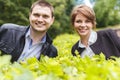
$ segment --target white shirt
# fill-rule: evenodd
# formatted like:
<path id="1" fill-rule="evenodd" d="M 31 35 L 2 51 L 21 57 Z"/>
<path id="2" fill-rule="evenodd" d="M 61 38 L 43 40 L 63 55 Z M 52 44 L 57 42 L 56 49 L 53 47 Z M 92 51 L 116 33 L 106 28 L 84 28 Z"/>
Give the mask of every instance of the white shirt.
<path id="1" fill-rule="evenodd" d="M 30 28 L 26 34 L 25 39 L 25 45 L 23 51 L 18 60 L 18 62 L 21 61 L 23 61 L 28 58 L 33 57 L 39 58 L 41 50 L 42 47 L 46 40 L 46 36 L 43 37 L 42 40 L 37 43 L 33 45 L 32 44 L 32 40 L 30 36 Z"/>
<path id="2" fill-rule="evenodd" d="M 85 49 L 81 54 L 81 56 L 82 58 L 86 56 L 92 57 L 94 54 L 94 53 L 90 47 L 90 45 L 91 45 L 96 42 L 97 38 L 97 33 L 95 31 L 91 31 L 90 36 L 88 42 L 88 47 L 87 47 L 83 44 L 82 44 L 80 40 L 79 43 L 78 47 L 85 48 Z"/>

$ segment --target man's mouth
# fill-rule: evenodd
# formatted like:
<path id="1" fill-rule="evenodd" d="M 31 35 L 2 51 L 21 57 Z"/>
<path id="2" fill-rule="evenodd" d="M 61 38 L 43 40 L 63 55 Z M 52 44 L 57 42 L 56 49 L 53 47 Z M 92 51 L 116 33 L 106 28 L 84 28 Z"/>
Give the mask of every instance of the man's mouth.
<path id="1" fill-rule="evenodd" d="M 44 24 L 36 23 L 35 22 L 36 25 L 42 27 L 40 26 L 44 26 Z"/>

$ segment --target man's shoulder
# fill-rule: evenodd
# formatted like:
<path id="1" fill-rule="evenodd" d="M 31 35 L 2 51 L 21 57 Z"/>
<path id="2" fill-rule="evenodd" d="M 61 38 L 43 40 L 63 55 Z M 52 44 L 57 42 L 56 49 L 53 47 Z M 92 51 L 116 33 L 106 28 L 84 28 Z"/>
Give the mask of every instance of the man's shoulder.
<path id="1" fill-rule="evenodd" d="M 0 28 L 3 29 L 16 30 L 23 30 L 27 27 L 25 26 L 23 26 L 11 23 L 7 23 L 3 24 Z"/>

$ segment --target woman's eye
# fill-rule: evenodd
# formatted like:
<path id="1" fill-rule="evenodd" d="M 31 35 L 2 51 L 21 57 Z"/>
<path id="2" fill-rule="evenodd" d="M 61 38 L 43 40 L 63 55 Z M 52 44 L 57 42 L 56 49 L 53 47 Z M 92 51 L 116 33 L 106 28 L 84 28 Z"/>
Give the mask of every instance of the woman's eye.
<path id="1" fill-rule="evenodd" d="M 82 21 L 78 20 L 75 22 L 79 23 Z"/>

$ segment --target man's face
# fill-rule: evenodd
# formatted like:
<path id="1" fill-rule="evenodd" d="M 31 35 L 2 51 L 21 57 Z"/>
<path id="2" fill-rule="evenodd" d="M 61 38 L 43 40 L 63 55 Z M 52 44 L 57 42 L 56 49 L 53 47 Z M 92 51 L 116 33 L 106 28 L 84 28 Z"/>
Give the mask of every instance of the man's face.
<path id="1" fill-rule="evenodd" d="M 35 31 L 43 33 L 47 31 L 53 23 L 54 21 L 54 17 L 52 17 L 52 13 L 49 7 L 44 7 L 37 5 L 33 8 L 33 9 L 31 13 L 30 14 L 29 18 L 31 27 L 33 31 Z"/>

